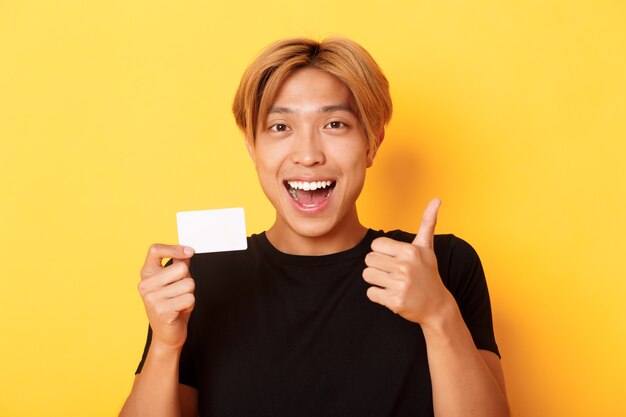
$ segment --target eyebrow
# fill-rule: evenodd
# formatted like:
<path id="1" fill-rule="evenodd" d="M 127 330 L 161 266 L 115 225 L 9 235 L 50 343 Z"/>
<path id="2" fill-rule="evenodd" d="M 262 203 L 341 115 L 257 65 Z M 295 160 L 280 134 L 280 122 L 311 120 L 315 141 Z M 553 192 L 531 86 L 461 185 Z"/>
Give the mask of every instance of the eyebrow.
<path id="1" fill-rule="evenodd" d="M 349 105 L 345 104 L 338 104 L 334 105 L 324 106 L 319 108 L 319 113 L 328 113 L 336 111 L 347 111 L 351 113 L 354 113 L 352 109 Z M 294 109 L 289 107 L 273 107 L 269 110 L 268 114 L 277 113 L 281 114 L 284 113 L 290 114 L 298 112 Z"/>

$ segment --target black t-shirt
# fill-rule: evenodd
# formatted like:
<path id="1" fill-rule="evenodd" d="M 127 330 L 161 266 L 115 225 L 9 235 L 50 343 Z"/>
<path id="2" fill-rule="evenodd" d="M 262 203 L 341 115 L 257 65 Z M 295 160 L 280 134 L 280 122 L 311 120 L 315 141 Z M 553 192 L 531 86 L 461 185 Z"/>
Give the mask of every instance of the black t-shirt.
<path id="1" fill-rule="evenodd" d="M 320 256 L 287 255 L 274 248 L 263 233 L 248 238 L 248 249 L 243 251 L 193 255 L 189 270 L 196 283 L 196 304 L 188 324 L 188 337 L 181 354 L 179 378 L 181 383 L 197 388 L 200 416 L 377 416 L 433 416 L 432 393 L 424 336 L 419 325 L 406 320 L 366 297 L 368 285 L 363 279 L 364 259 L 374 238 L 385 236 L 410 243 L 415 236 L 401 231 L 383 232 L 369 229 L 363 240 L 354 248 L 338 253 Z M 494 337 L 488 291 L 480 260 L 470 245 L 453 235 L 436 235 L 434 245 L 440 276 L 456 300 L 477 347 L 499 353 Z M 143 358 L 137 370 L 141 371 L 150 343 L 150 331 Z"/>

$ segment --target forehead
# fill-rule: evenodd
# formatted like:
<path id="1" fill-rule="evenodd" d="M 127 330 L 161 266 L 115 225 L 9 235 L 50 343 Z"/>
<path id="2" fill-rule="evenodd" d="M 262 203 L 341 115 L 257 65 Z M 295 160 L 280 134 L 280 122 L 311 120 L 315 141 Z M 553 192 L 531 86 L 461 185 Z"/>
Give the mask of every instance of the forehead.
<path id="1" fill-rule="evenodd" d="M 295 71 L 288 76 L 281 84 L 273 100 L 270 110 L 281 107 L 290 107 L 294 110 L 303 111 L 316 111 L 323 107 L 343 107 L 350 111 L 354 110 L 354 100 L 348 86 L 336 77 L 328 73 L 318 69 L 310 68 L 304 68 Z"/>

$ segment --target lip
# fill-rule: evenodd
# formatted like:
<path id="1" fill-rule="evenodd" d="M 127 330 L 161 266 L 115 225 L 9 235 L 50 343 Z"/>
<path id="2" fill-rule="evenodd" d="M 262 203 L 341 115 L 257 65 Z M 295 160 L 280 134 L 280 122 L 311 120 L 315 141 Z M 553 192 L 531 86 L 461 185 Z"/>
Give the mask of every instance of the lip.
<path id="1" fill-rule="evenodd" d="M 337 184 L 337 180 L 330 178 L 290 178 L 283 181 L 284 186 L 287 197 L 297 211 L 304 214 L 311 215 L 322 213 L 329 205 Z M 305 206 L 294 199 L 289 192 L 290 187 L 288 183 L 289 181 L 318 182 L 330 181 L 333 183 L 325 199 L 320 204 L 313 206 Z"/>
<path id="2" fill-rule="evenodd" d="M 293 177 L 291 178 L 287 178 L 282 181 L 286 184 L 290 181 L 315 182 L 317 182 L 330 181 L 334 183 L 336 182 L 336 179 L 328 177 Z"/>

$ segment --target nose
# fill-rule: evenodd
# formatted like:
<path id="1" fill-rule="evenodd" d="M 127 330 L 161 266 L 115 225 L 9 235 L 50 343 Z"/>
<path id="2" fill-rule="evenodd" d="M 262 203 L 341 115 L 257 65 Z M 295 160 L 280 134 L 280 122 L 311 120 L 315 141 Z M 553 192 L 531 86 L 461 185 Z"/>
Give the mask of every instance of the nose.
<path id="1" fill-rule="evenodd" d="M 325 155 L 322 144 L 322 139 L 319 133 L 314 129 L 306 129 L 297 133 L 294 138 L 291 151 L 293 163 L 307 167 L 325 163 Z"/>

